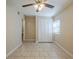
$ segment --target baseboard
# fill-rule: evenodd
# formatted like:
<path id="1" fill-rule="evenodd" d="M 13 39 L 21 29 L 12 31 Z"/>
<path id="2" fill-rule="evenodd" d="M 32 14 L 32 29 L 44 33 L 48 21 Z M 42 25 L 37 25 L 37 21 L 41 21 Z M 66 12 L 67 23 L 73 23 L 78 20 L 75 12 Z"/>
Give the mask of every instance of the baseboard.
<path id="1" fill-rule="evenodd" d="M 24 39 L 23 42 L 35 42 L 37 40 L 35 39 Z"/>
<path id="2" fill-rule="evenodd" d="M 40 43 L 54 43 L 52 42 L 37 42 Z"/>
<path id="3" fill-rule="evenodd" d="M 68 51 L 64 48 L 56 41 L 54 43 L 60 48 L 68 55 L 71 57 L 73 57 L 73 55 Z"/>
<path id="4" fill-rule="evenodd" d="M 16 47 L 9 52 L 6 56 L 7 57 L 10 55 L 18 48 L 22 45 L 22 43 Z"/>

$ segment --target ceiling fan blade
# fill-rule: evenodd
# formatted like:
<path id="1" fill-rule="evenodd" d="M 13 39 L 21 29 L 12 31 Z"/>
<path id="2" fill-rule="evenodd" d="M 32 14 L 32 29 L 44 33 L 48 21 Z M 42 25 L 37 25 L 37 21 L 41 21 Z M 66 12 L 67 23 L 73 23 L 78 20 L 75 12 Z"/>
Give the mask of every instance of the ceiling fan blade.
<path id="1" fill-rule="evenodd" d="M 44 3 L 46 7 L 51 8 L 55 7 L 51 5 L 49 5 L 51 4 Z"/>
<path id="2" fill-rule="evenodd" d="M 36 3 L 31 3 L 33 4 L 27 4 L 22 6 L 22 7 L 26 7 L 34 5 Z"/>

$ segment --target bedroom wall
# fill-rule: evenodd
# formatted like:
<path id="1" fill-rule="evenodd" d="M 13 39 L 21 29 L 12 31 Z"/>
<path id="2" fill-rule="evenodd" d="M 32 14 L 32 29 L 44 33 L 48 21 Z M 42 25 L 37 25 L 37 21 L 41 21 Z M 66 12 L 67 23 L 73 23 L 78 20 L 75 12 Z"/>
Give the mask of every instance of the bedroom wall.
<path id="1" fill-rule="evenodd" d="M 58 18 L 61 22 L 60 29 L 60 34 L 55 34 L 55 41 L 60 45 L 67 51 L 72 55 L 73 53 L 73 5 L 72 4 L 70 5 L 66 8 L 60 13 L 55 16 L 55 20 L 54 21 L 58 20 Z"/>
<path id="2" fill-rule="evenodd" d="M 22 18 L 21 16 L 17 14 L 17 11 L 15 7 L 11 5 L 8 5 L 7 3 L 6 8 L 6 53 L 7 57 L 13 50 L 14 52 L 14 48 L 15 49 L 22 44 L 22 40 L 21 36 L 22 32 L 22 22 L 21 24 L 22 20 L 21 22 Z"/>

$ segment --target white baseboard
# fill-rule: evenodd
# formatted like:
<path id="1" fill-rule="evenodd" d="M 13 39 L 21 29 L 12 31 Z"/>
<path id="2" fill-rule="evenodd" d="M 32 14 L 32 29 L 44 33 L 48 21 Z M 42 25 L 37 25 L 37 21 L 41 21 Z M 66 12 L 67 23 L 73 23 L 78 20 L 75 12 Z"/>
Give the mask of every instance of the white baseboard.
<path id="1" fill-rule="evenodd" d="M 68 55 L 71 57 L 73 57 L 73 55 L 68 51 L 64 48 L 56 41 L 54 43 L 60 48 Z"/>
<path id="2" fill-rule="evenodd" d="M 7 57 L 10 55 L 18 48 L 23 44 L 21 42 L 21 44 L 17 46 L 9 52 L 6 56 Z"/>
<path id="3" fill-rule="evenodd" d="M 25 39 L 22 41 L 29 42 L 35 42 L 37 40 L 35 39 Z"/>

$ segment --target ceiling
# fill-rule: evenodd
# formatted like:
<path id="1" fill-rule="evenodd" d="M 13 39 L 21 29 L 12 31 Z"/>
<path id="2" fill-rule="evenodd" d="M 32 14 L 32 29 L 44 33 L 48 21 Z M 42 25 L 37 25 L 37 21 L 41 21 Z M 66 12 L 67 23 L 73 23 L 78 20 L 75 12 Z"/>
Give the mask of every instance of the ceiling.
<path id="1" fill-rule="evenodd" d="M 45 16 L 53 16 L 60 12 L 60 11 L 66 7 L 74 1 L 72 0 L 47 0 L 47 3 L 52 5 L 55 6 L 55 7 L 51 9 L 46 7 L 44 7 L 41 11 L 37 13 L 33 6 L 23 8 L 22 5 L 29 4 L 30 3 L 34 3 L 34 0 L 7 0 L 7 4 L 16 6 L 20 11 L 21 12 L 25 15 L 30 15 L 28 16 L 32 15 Z"/>

